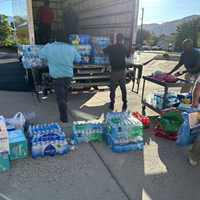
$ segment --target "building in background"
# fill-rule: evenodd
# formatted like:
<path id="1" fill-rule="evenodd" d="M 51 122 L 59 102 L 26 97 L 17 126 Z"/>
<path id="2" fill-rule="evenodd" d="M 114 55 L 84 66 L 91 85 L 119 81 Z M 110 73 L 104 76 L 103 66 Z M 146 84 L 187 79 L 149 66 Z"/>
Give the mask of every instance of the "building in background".
<path id="1" fill-rule="evenodd" d="M 174 36 L 164 36 L 159 39 L 161 40 L 159 40 L 157 45 L 161 47 L 163 47 L 161 48 L 165 51 L 174 51 L 175 45 L 175 41 Z"/>

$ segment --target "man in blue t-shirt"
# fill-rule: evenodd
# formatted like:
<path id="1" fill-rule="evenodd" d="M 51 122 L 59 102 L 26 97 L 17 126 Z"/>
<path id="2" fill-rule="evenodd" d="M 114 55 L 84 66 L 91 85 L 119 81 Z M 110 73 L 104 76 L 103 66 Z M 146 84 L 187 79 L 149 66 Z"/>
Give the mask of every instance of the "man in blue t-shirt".
<path id="1" fill-rule="evenodd" d="M 92 40 L 92 43 L 94 43 L 96 47 L 98 54 L 108 54 L 111 66 L 110 88 L 110 100 L 111 100 L 109 108 L 112 110 L 114 109 L 115 97 L 115 91 L 119 84 L 122 93 L 123 109 L 126 109 L 127 107 L 127 100 L 126 81 L 126 71 L 125 73 L 126 65 L 125 59 L 126 53 L 126 49 L 124 45 L 124 35 L 120 33 L 118 33 L 116 37 L 117 43 L 114 45 L 109 46 L 103 50 L 99 48 L 97 41 L 98 40 Z"/>
<path id="2" fill-rule="evenodd" d="M 50 75 L 52 78 L 52 83 L 56 93 L 57 101 L 60 114 L 60 120 L 65 123 L 68 121 L 67 108 L 67 103 L 66 105 L 68 91 L 73 75 L 73 62 L 80 62 L 81 58 L 81 56 L 79 55 L 74 47 L 69 45 L 69 44 L 64 43 L 68 41 L 68 39 L 64 30 L 60 29 L 56 31 L 55 36 L 55 42 L 53 43 L 49 43 L 42 48 L 42 49 L 38 51 L 38 56 L 43 59 L 47 59 L 49 70 Z"/>
<path id="3" fill-rule="evenodd" d="M 184 40 L 182 45 L 183 49 L 184 52 L 181 55 L 179 62 L 169 74 L 170 74 L 176 71 L 183 65 L 185 66 L 186 70 L 184 71 L 180 71 L 174 74 L 177 76 L 177 77 L 181 75 L 185 74 L 185 79 L 186 81 L 190 81 L 190 77 L 194 77 L 194 81 L 195 83 L 200 74 L 200 52 L 197 50 L 193 49 L 193 42 L 191 39 L 187 39 L 185 40 Z M 191 89 L 191 87 L 184 87 L 181 89 L 181 93 L 189 93 Z"/>

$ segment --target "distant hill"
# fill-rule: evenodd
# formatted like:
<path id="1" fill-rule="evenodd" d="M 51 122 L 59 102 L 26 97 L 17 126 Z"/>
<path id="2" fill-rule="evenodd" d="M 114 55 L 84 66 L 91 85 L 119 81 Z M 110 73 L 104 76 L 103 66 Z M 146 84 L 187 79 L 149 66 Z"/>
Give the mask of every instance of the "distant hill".
<path id="1" fill-rule="evenodd" d="M 163 23 L 164 24 L 158 24 L 154 23 L 150 24 L 143 24 L 143 28 L 150 31 L 150 32 L 155 34 L 156 36 L 160 36 L 161 34 L 170 35 L 171 33 L 175 33 L 176 31 L 177 26 L 181 24 L 182 22 L 191 20 L 195 18 L 200 17 L 200 15 L 191 15 L 193 16 L 184 17 L 184 18 L 172 21 Z M 141 25 L 138 25 L 137 28 L 141 28 Z"/>

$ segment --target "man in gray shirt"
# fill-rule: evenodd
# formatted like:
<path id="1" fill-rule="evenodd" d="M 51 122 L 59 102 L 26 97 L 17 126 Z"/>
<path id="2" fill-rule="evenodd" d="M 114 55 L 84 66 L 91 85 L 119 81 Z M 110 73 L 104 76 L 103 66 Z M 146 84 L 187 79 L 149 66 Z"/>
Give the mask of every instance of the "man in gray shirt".
<path id="1" fill-rule="evenodd" d="M 185 66 L 186 70 L 184 71 L 180 71 L 174 74 L 177 76 L 177 77 L 182 75 L 185 74 L 185 79 L 186 81 L 190 81 L 190 79 L 193 75 L 194 79 L 194 81 L 195 83 L 200 73 L 200 52 L 197 50 L 193 49 L 193 42 L 191 39 L 187 39 L 185 40 L 184 40 L 182 45 L 183 49 L 184 52 L 181 55 L 179 62 L 169 74 L 170 74 L 176 71 L 183 65 Z M 181 89 L 181 93 L 189 93 L 191 89 L 191 87 L 185 87 Z"/>

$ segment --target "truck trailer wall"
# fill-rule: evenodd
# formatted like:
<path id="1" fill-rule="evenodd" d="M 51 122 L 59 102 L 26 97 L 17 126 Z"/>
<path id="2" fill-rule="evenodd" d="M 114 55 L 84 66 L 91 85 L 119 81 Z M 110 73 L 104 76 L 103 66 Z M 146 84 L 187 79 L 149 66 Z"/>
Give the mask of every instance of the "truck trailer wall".
<path id="1" fill-rule="evenodd" d="M 54 11 L 55 16 L 54 21 L 52 25 L 52 41 L 54 32 L 57 28 L 61 28 L 61 18 L 63 10 L 67 9 L 68 3 L 71 2 L 75 11 L 77 11 L 79 18 L 80 29 L 78 34 L 88 34 L 92 36 L 105 36 L 109 37 L 116 33 L 123 33 L 125 36 L 125 45 L 130 52 L 132 45 L 136 40 L 136 31 L 138 16 L 139 0 L 77 0 L 50 0 L 50 6 Z M 33 21 L 35 32 L 36 43 L 38 43 L 37 37 L 38 31 L 38 26 L 36 25 L 37 11 L 40 6 L 44 5 L 44 0 L 14 0 L 14 2 L 18 2 L 19 7 L 23 2 L 23 9 L 21 9 L 19 16 L 24 16 L 24 19 L 28 19 L 28 15 L 31 15 L 30 9 L 26 15 L 27 8 L 25 8 L 25 1 L 32 2 L 32 13 Z M 24 8 L 24 13 L 21 12 Z M 33 28 L 31 31 L 33 32 Z"/>

